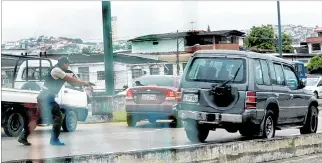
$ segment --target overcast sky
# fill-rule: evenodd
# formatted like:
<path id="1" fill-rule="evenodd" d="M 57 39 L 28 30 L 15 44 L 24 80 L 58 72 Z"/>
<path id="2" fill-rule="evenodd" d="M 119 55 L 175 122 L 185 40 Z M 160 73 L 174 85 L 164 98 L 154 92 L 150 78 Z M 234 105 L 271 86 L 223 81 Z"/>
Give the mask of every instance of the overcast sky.
<path id="1" fill-rule="evenodd" d="M 194 21 L 193 28 L 198 29 L 206 30 L 209 23 L 211 30 L 234 29 L 238 30 L 251 28 L 253 26 L 264 24 L 277 24 L 277 12 L 276 1 L 257 2 L 255 1 L 230 1 L 226 2 L 222 1 L 159 1 L 137 1 L 133 2 L 121 1 L 112 1 L 112 16 L 117 16 L 117 34 L 118 38 L 125 39 L 136 36 L 154 33 L 174 32 L 177 30 L 183 30 L 192 29 L 191 21 Z M 27 38 L 42 35 L 58 37 L 62 36 L 76 38 L 80 38 L 89 41 L 93 40 L 98 41 L 102 41 L 102 22 L 101 1 L 6 1 L 2 1 L 2 41 L 14 41 L 23 38 Z M 317 25 L 322 27 L 322 2 L 316 1 L 281 1 L 281 17 L 282 24 L 291 24 L 315 27 Z"/>

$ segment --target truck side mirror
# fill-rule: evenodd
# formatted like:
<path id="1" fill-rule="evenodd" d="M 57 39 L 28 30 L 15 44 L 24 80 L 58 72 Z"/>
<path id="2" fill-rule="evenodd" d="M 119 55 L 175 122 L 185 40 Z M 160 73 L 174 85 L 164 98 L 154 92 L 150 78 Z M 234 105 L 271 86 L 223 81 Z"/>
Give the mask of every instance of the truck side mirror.
<path id="1" fill-rule="evenodd" d="M 304 82 L 301 80 L 299 80 L 299 87 L 298 85 L 299 89 L 303 89 L 305 86 Z"/>

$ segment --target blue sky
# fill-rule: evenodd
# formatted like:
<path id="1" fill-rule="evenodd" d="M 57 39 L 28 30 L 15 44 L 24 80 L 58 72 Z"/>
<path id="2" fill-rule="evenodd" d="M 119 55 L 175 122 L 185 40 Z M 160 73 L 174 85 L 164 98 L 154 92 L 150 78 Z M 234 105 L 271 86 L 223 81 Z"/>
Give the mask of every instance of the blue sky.
<path id="1" fill-rule="evenodd" d="M 125 39 L 141 35 L 154 33 L 173 32 L 177 30 L 187 30 L 192 28 L 190 21 L 194 21 L 194 29 L 201 29 L 206 30 L 209 23 L 211 30 L 230 29 L 247 29 L 253 26 L 264 24 L 277 24 L 277 12 L 276 1 L 176 1 L 137 1 L 133 2 L 121 1 L 112 1 L 112 15 L 118 17 L 117 24 L 117 36 L 121 39 Z M 11 41 L 34 36 L 44 35 L 57 37 L 61 36 L 77 38 L 81 38 L 88 41 L 102 40 L 102 24 L 101 1 L 2 1 L 2 41 Z M 281 1 L 282 24 L 291 24 L 315 27 L 317 25 L 322 27 L 322 2 L 316 1 Z"/>

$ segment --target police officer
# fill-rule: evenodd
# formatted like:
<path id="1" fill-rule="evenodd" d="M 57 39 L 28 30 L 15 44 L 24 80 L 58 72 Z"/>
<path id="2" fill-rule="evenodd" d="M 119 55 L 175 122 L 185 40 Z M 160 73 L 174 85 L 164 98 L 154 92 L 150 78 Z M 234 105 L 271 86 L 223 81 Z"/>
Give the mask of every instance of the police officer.
<path id="1" fill-rule="evenodd" d="M 55 100 L 56 95 L 59 93 L 62 87 L 66 81 L 73 85 L 84 85 L 86 86 L 95 85 L 91 83 L 80 80 L 65 74 L 68 72 L 69 63 L 70 63 L 68 58 L 64 56 L 64 57 L 59 58 L 58 62 L 53 68 L 49 70 L 47 76 L 46 76 L 44 85 L 40 93 L 37 98 L 38 106 L 40 112 L 42 117 L 48 117 L 52 116 L 53 121 L 53 125 L 52 130 L 50 142 L 51 145 L 66 145 L 59 140 L 60 130 L 62 125 L 63 119 L 63 114 L 60 110 L 60 107 Z M 28 142 L 27 138 L 30 134 L 30 130 L 35 128 L 25 127 L 23 132 L 17 141 L 25 145 L 32 145 Z"/>

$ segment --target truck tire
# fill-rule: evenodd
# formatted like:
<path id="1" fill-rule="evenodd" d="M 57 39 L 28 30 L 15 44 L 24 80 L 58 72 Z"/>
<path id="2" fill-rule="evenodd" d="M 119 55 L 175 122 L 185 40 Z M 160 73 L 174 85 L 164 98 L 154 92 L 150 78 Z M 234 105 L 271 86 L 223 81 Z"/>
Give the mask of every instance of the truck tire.
<path id="1" fill-rule="evenodd" d="M 9 115 L 5 116 L 5 118 L 4 124 L 3 128 L 6 135 L 10 137 L 16 137 L 20 135 L 23 130 L 24 126 L 25 120 L 26 117 L 22 113 L 15 111 L 14 111 L 7 113 Z"/>
<path id="2" fill-rule="evenodd" d="M 185 128 L 186 135 L 189 140 L 194 143 L 197 143 L 204 142 L 207 138 L 209 134 L 209 129 L 204 127 L 204 126 L 197 124 L 197 122 L 189 121 L 184 122 L 187 123 L 186 125 L 184 126 L 189 128 Z"/>
<path id="3" fill-rule="evenodd" d="M 69 110 L 71 111 L 67 111 L 67 112 L 62 125 L 63 131 L 67 132 L 71 132 L 75 131 L 77 127 L 77 123 L 78 119 L 77 118 L 77 114 L 73 111 Z"/>
<path id="4" fill-rule="evenodd" d="M 318 112 L 316 107 L 312 106 L 309 109 L 308 113 L 304 126 L 300 129 L 300 133 L 303 134 L 307 134 L 316 133 L 318 124 Z"/>
<path id="5" fill-rule="evenodd" d="M 127 125 L 130 127 L 135 127 L 136 126 L 137 120 L 132 116 L 134 115 L 127 115 Z"/>

